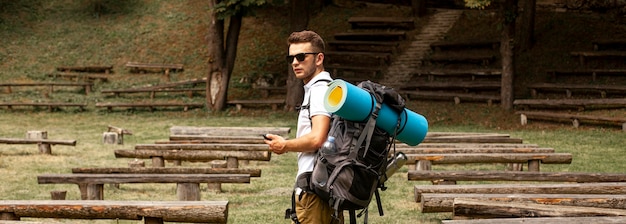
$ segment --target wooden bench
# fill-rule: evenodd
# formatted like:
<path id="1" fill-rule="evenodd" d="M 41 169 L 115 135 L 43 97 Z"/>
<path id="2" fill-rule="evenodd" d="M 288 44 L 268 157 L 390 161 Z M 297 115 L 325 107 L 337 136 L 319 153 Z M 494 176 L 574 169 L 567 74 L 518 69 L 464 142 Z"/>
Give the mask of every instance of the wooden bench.
<path id="1" fill-rule="evenodd" d="M 108 124 L 107 130 L 108 131 L 103 134 L 103 141 L 104 143 L 115 144 L 123 144 L 124 135 L 132 135 L 132 131 L 122 128 L 109 125 Z"/>
<path id="2" fill-rule="evenodd" d="M 258 90 L 260 91 L 262 96 L 265 98 L 266 98 L 270 96 L 274 94 L 271 93 L 275 93 L 283 95 L 286 94 L 287 90 L 286 86 L 253 86 L 253 89 Z"/>
<path id="3" fill-rule="evenodd" d="M 455 185 L 415 185 L 414 189 L 415 197 L 415 202 L 421 202 L 421 195 L 429 193 L 438 194 L 512 194 L 516 193 L 535 194 L 626 194 L 626 183 L 606 182 L 608 183 L 558 183 L 536 184 L 526 183 L 522 184 L 518 183 L 512 184 L 477 184 Z"/>
<path id="4" fill-rule="evenodd" d="M 109 94 L 113 94 L 118 97 L 122 93 L 140 93 L 147 92 L 151 93 L 151 98 L 154 98 L 154 94 L 157 92 L 188 92 L 191 98 L 192 92 L 204 92 L 206 89 L 206 78 L 202 78 L 198 79 L 193 79 L 185 80 L 174 82 L 163 83 L 163 84 L 138 87 L 123 89 L 114 89 L 102 90 L 101 93 Z M 201 88 L 193 88 L 200 84 L 204 86 Z"/>
<path id="5" fill-rule="evenodd" d="M 495 90 L 499 91 L 501 87 L 501 82 L 495 81 L 435 81 L 431 82 L 417 82 L 407 83 L 400 88 L 400 91 L 407 90 L 407 91 L 418 90 L 451 90 L 449 89 L 462 90 L 468 92 L 479 90 Z"/>
<path id="6" fill-rule="evenodd" d="M 422 194 L 422 200 L 420 204 L 422 208 L 422 212 L 450 212 L 455 211 L 455 215 L 460 210 L 453 210 L 456 208 L 455 201 L 461 199 L 485 200 L 489 203 L 503 205 L 509 204 L 512 208 L 515 203 L 530 203 L 532 207 L 553 206 L 566 206 L 574 210 L 576 206 L 581 206 L 587 208 L 591 213 L 596 208 L 611 208 L 615 210 L 619 210 L 622 216 L 626 215 L 626 211 L 621 209 L 626 209 L 624 205 L 626 201 L 626 195 L 610 194 Z M 520 217 L 512 214 L 506 217 Z M 528 216 L 534 216 L 529 214 Z"/>
<path id="7" fill-rule="evenodd" d="M 367 41 L 402 41 L 406 39 L 406 31 L 371 31 L 367 32 L 363 31 L 357 32 L 342 32 L 333 34 L 336 40 L 346 40 Z"/>
<path id="8" fill-rule="evenodd" d="M 588 58 L 607 58 L 611 59 L 620 58 L 625 58 L 626 56 L 626 51 L 610 51 L 606 50 L 608 51 L 581 51 L 571 52 L 570 54 L 575 57 L 578 57 L 581 65 L 585 65 L 585 60 Z M 619 59 L 622 60 L 624 59 Z"/>
<path id="9" fill-rule="evenodd" d="M 465 153 L 553 153 L 556 151 L 552 148 L 524 147 L 489 147 L 491 148 L 483 147 L 457 147 L 451 148 L 435 147 L 431 148 L 421 147 L 413 147 L 401 148 L 399 147 L 394 150 L 400 152 L 407 154 L 442 154 Z M 390 152 L 394 152 L 391 149 Z"/>
<path id="10" fill-rule="evenodd" d="M 229 201 L 104 201 L 100 200 L 96 201 L 90 200 L 0 200 L 0 220 L 19 220 L 23 218 L 79 219 L 104 219 L 121 220 L 144 220 L 144 224 L 162 224 L 166 222 L 207 223 L 227 223 Z M 48 220 L 44 223 L 48 223 L 54 220 Z M 29 223 L 25 221 L 15 223 Z"/>
<path id="11" fill-rule="evenodd" d="M 94 106 L 102 108 L 107 108 L 107 111 L 112 112 L 114 107 L 138 108 L 147 108 L 152 111 L 159 107 L 178 107 L 178 108 L 182 107 L 184 111 L 188 111 L 191 108 L 203 108 L 205 105 L 205 103 L 195 103 L 173 102 L 162 102 L 140 103 L 125 103 L 103 102 L 99 102 Z"/>
<path id="12" fill-rule="evenodd" d="M 526 147 L 450 147 L 452 148 L 436 147 L 429 148 L 425 147 L 409 147 L 405 148 L 396 148 L 395 151 L 390 149 L 390 154 L 397 152 L 401 152 L 405 154 L 452 154 L 456 153 L 463 154 L 467 153 L 471 154 L 480 153 L 492 153 L 496 154 L 509 153 L 553 153 L 556 151 L 552 148 Z M 409 169 L 413 170 L 420 166 L 429 166 L 432 164 L 425 161 L 423 162 L 419 161 L 414 164 L 408 164 Z M 524 163 L 509 163 L 506 168 L 508 170 L 521 170 Z"/>
<path id="13" fill-rule="evenodd" d="M 338 51 L 346 51 L 369 52 L 374 52 L 389 53 L 393 54 L 397 53 L 400 43 L 397 41 L 362 41 L 340 40 L 333 40 L 326 42 L 333 50 Z"/>
<path id="14" fill-rule="evenodd" d="M 518 99 L 514 100 L 513 105 L 519 109 L 525 110 L 533 107 L 536 108 L 561 109 L 578 109 L 580 112 L 586 109 L 611 108 L 624 108 L 626 105 L 626 98 L 606 98 L 602 99 Z"/>
<path id="15" fill-rule="evenodd" d="M 496 137 L 509 138 L 511 134 L 501 133 L 477 132 L 439 132 L 431 131 L 433 132 L 428 132 L 426 136 L 428 138 L 446 137 L 467 138 L 477 138 L 492 137 Z"/>
<path id="16" fill-rule="evenodd" d="M 540 171 L 540 164 L 570 164 L 572 160 L 572 153 L 449 153 L 447 154 L 406 154 L 407 159 L 406 164 L 417 164 L 416 169 L 419 170 L 430 170 L 433 163 L 434 164 L 459 164 L 482 163 L 513 163 L 511 164 L 527 163 L 528 169 L 530 171 Z"/>
<path id="17" fill-rule="evenodd" d="M 626 39 L 597 39 L 592 41 L 593 49 L 593 50 L 597 51 L 610 50 L 626 50 Z"/>
<path id="18" fill-rule="evenodd" d="M 149 183 L 177 183 L 177 196 L 180 201 L 200 201 L 200 194 L 199 183 L 250 183 L 250 174 L 155 174 L 139 173 L 123 174 L 117 173 L 105 174 L 83 173 L 74 173 L 72 174 L 47 174 L 37 175 L 38 184 L 77 184 L 81 192 L 81 198 L 84 200 L 104 200 L 104 191 L 103 184 L 110 184 Z"/>
<path id="19" fill-rule="evenodd" d="M 51 146 L 54 145 L 59 145 L 76 146 L 76 140 L 63 140 L 41 139 L 27 139 L 7 138 L 0 138 L 0 143 L 3 144 L 37 144 L 39 149 L 40 153 L 49 154 L 51 154 Z"/>
<path id="20" fill-rule="evenodd" d="M 401 148 L 409 148 L 407 147 L 416 148 L 539 148 L 538 144 L 518 143 L 466 143 L 425 143 L 423 142 L 416 146 L 410 146 L 406 144 L 402 143 L 396 143 L 396 147 Z"/>
<path id="21" fill-rule="evenodd" d="M 550 83 L 535 83 L 527 86 L 530 91 L 533 98 L 537 97 L 539 92 L 564 92 L 567 98 L 572 98 L 572 92 L 594 93 L 598 93 L 602 98 L 606 98 L 608 92 L 609 93 L 620 95 L 626 95 L 626 86 L 620 85 L 611 85 L 589 84 L 572 84 Z"/>
<path id="22" fill-rule="evenodd" d="M 371 52 L 357 51 L 328 51 L 324 53 L 326 57 L 325 60 L 328 60 L 328 63 L 335 64 L 350 64 L 354 65 L 356 64 L 370 66 L 385 66 L 391 64 L 391 58 L 392 54 L 388 53 Z"/>
<path id="23" fill-rule="evenodd" d="M 221 164 L 212 164 L 212 167 L 140 167 L 97 167 L 75 168 L 72 169 L 72 173 L 85 173 L 108 174 L 118 173 L 123 174 L 245 174 L 250 175 L 250 177 L 261 177 L 261 169 L 241 168 L 221 168 L 219 166 L 228 164 L 223 163 Z M 222 183 L 208 183 L 208 188 L 213 191 L 220 192 L 222 191 Z"/>
<path id="24" fill-rule="evenodd" d="M 115 150 L 114 153 L 116 158 L 152 159 L 152 167 L 162 167 L 165 165 L 164 160 L 183 161 L 187 161 L 206 162 L 216 160 L 224 160 L 228 161 L 228 167 L 234 168 L 238 167 L 238 161 L 241 160 L 270 161 L 271 155 L 271 151 L 229 151 L 207 150 Z"/>
<path id="25" fill-rule="evenodd" d="M 426 171 L 410 170 L 408 173 L 408 181 L 431 181 L 436 180 L 465 181 L 521 181 L 544 182 L 574 182 L 578 183 L 601 182 L 626 182 L 626 175 L 617 173 L 603 173 L 581 172 L 549 172 L 527 171 L 432 171 L 434 170 Z"/>
<path id="26" fill-rule="evenodd" d="M 400 94 L 404 95 L 407 100 L 414 99 L 439 100 L 454 100 L 455 104 L 459 104 L 463 101 L 482 101 L 487 102 L 488 105 L 491 105 L 496 102 L 500 102 L 500 95 L 486 94 L 464 93 L 451 92 L 437 91 L 408 91 L 399 91 Z"/>
<path id="27" fill-rule="evenodd" d="M 493 41 L 485 40 L 473 41 L 438 41 L 430 44 L 431 49 L 436 52 L 448 50 L 473 49 L 485 49 L 498 50 L 501 41 Z"/>
<path id="28" fill-rule="evenodd" d="M 415 29 L 415 23 L 413 17 L 349 17 L 348 21 L 353 29 L 395 29 L 410 30 Z"/>
<path id="29" fill-rule="evenodd" d="M 170 132 L 170 140 L 173 136 L 186 135 L 192 135 L 200 137 L 203 136 L 251 136 L 258 137 L 265 134 L 269 133 L 279 135 L 286 137 L 290 134 L 291 128 L 287 127 L 235 127 L 217 126 L 213 127 L 209 126 L 173 126 L 169 128 Z"/>
<path id="30" fill-rule="evenodd" d="M 153 63 L 131 62 L 127 62 L 125 66 L 131 70 L 129 71 L 135 73 L 156 72 L 160 72 L 164 73 L 166 80 L 169 81 L 170 79 L 170 72 L 180 72 L 184 70 L 184 65 L 182 64 L 167 64 Z"/>
<path id="31" fill-rule="evenodd" d="M 82 173 L 105 174 L 112 174 L 116 173 L 125 174 L 247 174 L 251 177 L 260 177 L 262 171 L 261 169 L 243 168 L 219 168 L 197 167 L 83 167 L 79 168 L 72 168 L 72 173 Z"/>
<path id="32" fill-rule="evenodd" d="M 47 74 L 47 77 L 56 78 L 62 78 L 70 80 L 88 82 L 100 81 L 103 82 L 108 82 L 109 77 L 104 75 L 92 74 L 83 74 L 63 73 L 50 73 L 52 74 Z"/>
<path id="33" fill-rule="evenodd" d="M 592 76 L 592 81 L 596 81 L 598 76 L 602 75 L 606 76 L 610 75 L 615 76 L 626 76 L 626 69 L 619 69 L 614 68 L 610 69 L 550 69 L 545 72 L 550 76 L 552 80 L 556 80 L 560 76 L 570 76 L 575 75 L 579 76 L 581 75 L 588 76 Z"/>
<path id="34" fill-rule="evenodd" d="M 267 105 L 271 106 L 272 110 L 278 110 L 279 106 L 284 105 L 285 103 L 285 99 L 260 99 L 258 100 L 228 100 L 226 104 L 235 105 L 235 106 L 238 112 L 239 111 L 243 108 L 244 105 L 251 106 L 267 106 Z"/>
<path id="35" fill-rule="evenodd" d="M 257 156 L 254 160 L 269 161 L 270 155 L 267 144 L 249 144 L 221 143 L 223 144 L 215 143 L 209 143 L 207 144 L 139 144 L 135 145 L 135 150 L 162 151 L 206 151 L 204 150 L 223 152 L 232 152 L 238 155 L 225 156 L 231 154 L 224 154 L 221 158 L 227 161 L 227 167 L 236 168 L 238 167 L 240 156 L 244 157 L 249 156 Z M 158 166 L 164 166 L 163 161 L 157 161 L 159 157 L 153 157 L 153 165 L 158 163 Z M 247 155 L 246 152 L 251 152 L 252 155 Z M 262 139 L 259 135 L 257 138 Z"/>
<path id="36" fill-rule="evenodd" d="M 0 87 L 6 87 L 6 89 L 8 93 L 12 93 L 12 87 L 46 87 L 49 89 L 49 93 L 55 92 L 54 91 L 54 87 L 64 86 L 65 87 L 81 87 L 84 89 L 86 96 L 90 93 L 92 89 L 94 84 L 89 82 L 47 82 L 45 83 L 0 83 Z"/>
<path id="37" fill-rule="evenodd" d="M 21 107 L 26 106 L 31 106 L 36 108 L 41 107 L 46 107 L 50 113 L 51 112 L 52 112 L 59 109 L 61 107 L 78 107 L 79 111 L 84 111 L 86 106 L 88 106 L 87 103 L 76 103 L 54 102 L 0 102 L 0 107 L 5 106 L 10 110 L 17 106 Z"/>
<path id="38" fill-rule="evenodd" d="M 371 80 L 375 80 L 381 78 L 384 70 L 384 66 L 377 66 L 379 65 L 371 66 L 362 66 L 342 64 L 330 64 L 326 66 L 325 65 L 325 69 L 333 74 L 336 78 L 341 79 L 355 83 L 359 81 Z"/>
<path id="39" fill-rule="evenodd" d="M 422 58 L 422 63 L 429 65 L 438 63 L 443 64 L 448 64 L 455 63 L 453 64 L 463 63 L 476 64 L 480 65 L 485 66 L 489 65 L 495 61 L 497 57 L 494 53 L 488 53 L 462 54 L 464 55 L 456 54 L 443 54 L 437 53 L 432 55 L 423 59 Z"/>
<path id="40" fill-rule="evenodd" d="M 157 92 L 158 93 L 180 93 L 178 92 L 186 93 L 189 98 L 193 97 L 194 93 L 204 93 L 206 92 L 206 88 L 192 88 L 176 89 L 172 89 L 169 88 L 165 89 L 119 89 L 111 90 L 113 89 L 105 90 L 101 90 L 101 93 L 106 94 L 112 94 L 117 97 L 121 94 L 142 93 L 149 93 L 150 95 L 150 99 L 154 99 Z"/>
<path id="41" fill-rule="evenodd" d="M 103 73 L 108 74 L 112 73 L 113 66 L 61 66 L 56 68 L 57 71 L 64 72 L 76 72 L 95 73 Z"/>
<path id="42" fill-rule="evenodd" d="M 501 76 L 501 69 L 483 68 L 485 69 L 422 69 L 410 71 L 413 77 L 427 76 L 428 81 L 434 81 L 436 77 L 440 77 L 447 80 L 451 77 L 461 77 L 459 78 L 469 77 L 469 80 L 476 80 L 480 78 L 483 79 L 494 80 L 492 79 L 500 80 Z"/>
<path id="43" fill-rule="evenodd" d="M 576 224 L 599 223 L 626 223 L 626 217 L 622 216 L 594 216 L 592 217 L 542 217 L 520 218 L 502 218 L 480 219 L 469 219 L 447 220 L 441 220 L 441 224 L 549 224 Z"/>
<path id="44" fill-rule="evenodd" d="M 574 204 L 564 205 L 548 203 L 543 203 L 540 201 L 525 201 L 521 200 L 521 202 L 495 201 L 479 198 L 458 198 L 453 201 L 455 219 L 463 219 L 480 218 L 485 219 L 507 217 L 519 218 L 526 217 L 592 217 L 623 216 L 626 214 L 620 205 L 607 208 L 599 208 L 593 206 L 601 206 L 613 204 L 612 202 L 601 199 L 593 202 L 594 198 L 583 198 L 582 200 L 587 202 L 580 205 Z M 579 198 L 570 198 L 569 195 L 562 195 L 566 197 L 564 200 L 578 201 Z M 553 200 L 551 197 L 546 200 Z"/>
<path id="45" fill-rule="evenodd" d="M 536 111 L 518 111 L 515 113 L 520 115 L 521 126 L 528 124 L 528 120 L 531 119 L 551 121 L 562 122 L 571 122 L 574 127 L 577 128 L 579 127 L 581 123 L 595 124 L 598 125 L 616 125 L 621 127 L 623 131 L 626 131 L 626 118 L 622 117 L 612 117 L 592 115 L 586 115 L 567 113 L 548 112 Z"/>
<path id="46" fill-rule="evenodd" d="M 171 135 L 168 141 L 156 141 L 155 144 L 197 144 L 218 143 L 241 144 L 264 144 L 264 140 L 260 134 L 256 136 L 209 136 L 187 135 Z"/>
<path id="47" fill-rule="evenodd" d="M 498 143 L 521 144 L 524 140 L 520 138 L 516 138 L 497 136 L 431 136 L 425 138 L 422 143 Z"/>

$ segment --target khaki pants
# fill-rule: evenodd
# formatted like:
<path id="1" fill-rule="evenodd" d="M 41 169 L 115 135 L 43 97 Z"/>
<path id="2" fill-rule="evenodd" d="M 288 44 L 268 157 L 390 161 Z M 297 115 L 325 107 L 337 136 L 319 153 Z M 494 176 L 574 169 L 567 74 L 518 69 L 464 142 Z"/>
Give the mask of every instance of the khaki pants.
<path id="1" fill-rule="evenodd" d="M 299 222 L 303 224 L 343 224 L 343 216 L 341 212 L 339 215 L 339 219 L 335 219 L 332 217 L 334 210 L 324 201 L 315 194 L 311 193 L 302 192 L 300 195 L 296 195 L 296 212 Z"/>

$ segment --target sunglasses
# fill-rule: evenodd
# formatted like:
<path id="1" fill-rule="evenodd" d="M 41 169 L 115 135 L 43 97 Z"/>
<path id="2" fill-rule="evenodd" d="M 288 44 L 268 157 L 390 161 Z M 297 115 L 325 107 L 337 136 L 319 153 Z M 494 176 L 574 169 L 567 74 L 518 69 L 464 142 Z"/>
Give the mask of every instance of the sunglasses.
<path id="1" fill-rule="evenodd" d="M 304 61 L 306 59 L 306 55 L 309 54 L 319 54 L 319 52 L 315 53 L 316 52 L 312 52 L 310 53 L 299 53 L 294 55 L 290 55 L 286 56 L 286 59 L 287 63 L 292 63 L 294 58 L 298 60 L 300 62 Z"/>

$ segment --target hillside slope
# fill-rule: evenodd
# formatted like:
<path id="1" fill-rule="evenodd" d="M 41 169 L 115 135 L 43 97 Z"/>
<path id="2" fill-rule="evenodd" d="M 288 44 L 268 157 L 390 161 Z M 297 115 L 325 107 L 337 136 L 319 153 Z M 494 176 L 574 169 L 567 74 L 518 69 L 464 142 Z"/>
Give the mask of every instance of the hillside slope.
<path id="1" fill-rule="evenodd" d="M 59 100 L 92 103 L 108 100 L 98 93 L 99 90 L 157 84 L 164 81 L 160 76 L 148 74 L 131 74 L 123 65 L 128 61 L 167 63 L 183 63 L 186 71 L 172 75 L 172 81 L 205 77 L 207 68 L 206 31 L 209 22 L 208 7 L 204 0 L 176 1 L 159 0 L 151 1 L 124 1 L 123 5 L 116 1 L 65 1 L 61 0 L 43 1 L 28 0 L 24 1 L 4 1 L 0 8 L 0 82 L 13 82 L 47 81 L 46 73 L 53 73 L 56 66 L 91 65 L 112 65 L 115 70 L 108 83 L 97 83 L 95 93 L 88 96 L 62 93 L 52 96 Z M 554 8 L 537 11 L 535 31 L 536 43 L 534 48 L 518 55 L 516 74 L 516 95 L 523 98 L 528 96 L 528 91 L 524 88 L 525 84 L 546 80 L 543 70 L 551 68 L 580 68 L 575 58 L 568 55 L 570 51 L 591 49 L 591 39 L 626 37 L 626 29 L 620 18 L 607 14 L 584 12 L 555 12 Z M 261 10 L 253 17 L 245 18 L 240 38 L 236 65 L 228 98 L 255 98 L 259 95 L 250 89 L 251 83 L 260 77 L 269 77 L 280 80 L 285 78 L 286 66 L 283 61 L 287 31 L 287 9 L 278 7 Z M 500 110 L 497 106 L 469 104 L 455 105 L 451 102 L 412 101 L 410 107 L 428 117 L 432 124 L 466 124 L 500 128 L 519 128 L 517 118 L 512 113 Z M 329 41 L 334 33 L 349 30 L 347 20 L 350 16 L 377 15 L 405 15 L 410 13 L 408 7 L 379 4 L 353 4 L 341 6 L 329 6 L 318 12 L 311 18 L 310 29 L 318 32 Z M 497 38 L 499 25 L 490 11 L 469 10 L 457 23 L 445 38 L 452 40 L 462 40 L 488 38 Z M 4 101 L 41 101 L 42 95 L 36 91 L 26 91 L 21 93 L 3 94 Z M 621 66 L 620 62 L 612 64 L 593 64 L 589 66 Z M 418 18 L 418 25 L 427 22 L 427 18 Z M 202 97 L 197 97 L 186 101 L 203 101 Z M 95 2 L 102 2 L 97 11 Z M 176 95 L 165 100 L 177 100 Z"/>

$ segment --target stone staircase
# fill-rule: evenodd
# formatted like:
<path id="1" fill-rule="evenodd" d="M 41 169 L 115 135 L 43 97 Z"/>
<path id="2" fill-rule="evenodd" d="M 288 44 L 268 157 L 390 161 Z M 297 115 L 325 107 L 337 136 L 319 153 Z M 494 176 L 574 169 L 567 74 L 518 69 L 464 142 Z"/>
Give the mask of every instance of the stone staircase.
<path id="1" fill-rule="evenodd" d="M 463 10 L 445 9 L 436 9 L 435 13 L 430 16 L 428 24 L 421 29 L 414 37 L 406 38 L 412 40 L 409 47 L 396 56 L 387 69 L 386 74 L 383 80 L 381 80 L 381 84 L 393 87 L 402 85 L 410 80 L 412 71 L 417 70 L 422 66 L 421 60 L 431 52 L 430 44 L 435 42 L 441 40 L 462 14 Z"/>

